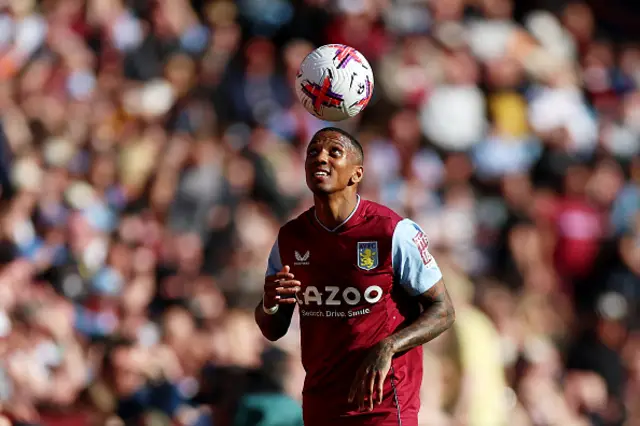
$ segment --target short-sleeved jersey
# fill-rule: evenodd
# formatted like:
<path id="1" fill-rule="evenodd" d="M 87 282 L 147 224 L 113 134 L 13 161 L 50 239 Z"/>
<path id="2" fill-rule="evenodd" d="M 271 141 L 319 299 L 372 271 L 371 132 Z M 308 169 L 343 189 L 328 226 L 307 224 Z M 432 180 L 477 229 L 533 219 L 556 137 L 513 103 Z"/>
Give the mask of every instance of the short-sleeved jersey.
<path id="1" fill-rule="evenodd" d="M 349 218 L 336 229 L 328 229 L 318 220 L 313 208 L 283 226 L 269 258 L 267 274 L 273 274 L 287 264 L 302 286 L 297 297 L 300 319 L 302 362 L 306 372 L 303 394 L 305 426 L 346 425 L 391 425 L 416 426 L 419 403 L 419 393 L 422 377 L 422 348 L 417 347 L 393 358 L 391 370 L 384 387 L 384 401 L 370 413 L 358 413 L 356 404 L 348 402 L 349 389 L 356 373 L 369 348 L 416 318 L 420 313 L 420 305 L 415 297 L 435 285 L 443 276 L 428 250 L 428 239 L 418 225 L 408 219 L 404 219 L 386 207 L 358 198 L 358 204 Z"/>

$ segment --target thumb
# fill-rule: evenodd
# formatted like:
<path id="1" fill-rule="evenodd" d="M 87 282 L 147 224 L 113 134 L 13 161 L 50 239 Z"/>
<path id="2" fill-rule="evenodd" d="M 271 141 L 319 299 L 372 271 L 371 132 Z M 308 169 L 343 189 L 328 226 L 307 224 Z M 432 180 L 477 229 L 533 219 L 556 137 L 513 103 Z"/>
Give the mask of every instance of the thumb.
<path id="1" fill-rule="evenodd" d="M 291 268 L 287 265 L 286 265 L 282 268 L 281 272 L 285 273 L 289 273 L 290 269 Z"/>

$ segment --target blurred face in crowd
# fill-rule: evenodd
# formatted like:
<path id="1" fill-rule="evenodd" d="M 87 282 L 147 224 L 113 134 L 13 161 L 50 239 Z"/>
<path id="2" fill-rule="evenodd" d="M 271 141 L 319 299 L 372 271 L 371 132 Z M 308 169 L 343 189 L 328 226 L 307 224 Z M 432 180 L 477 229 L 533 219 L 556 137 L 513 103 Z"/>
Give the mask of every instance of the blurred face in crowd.
<path id="1" fill-rule="evenodd" d="M 631 171 L 630 176 L 631 174 L 631 180 L 636 182 L 636 183 L 640 184 L 640 159 L 639 157 L 635 157 L 631 165 Z"/>
<path id="2" fill-rule="evenodd" d="M 580 42 L 590 39 L 594 29 L 594 22 L 593 15 L 590 9 L 586 4 L 576 2 L 572 2 L 564 11 L 562 20 L 564 25 L 575 38 Z"/>
<path id="3" fill-rule="evenodd" d="M 515 60 L 508 58 L 501 58 L 496 60 L 491 61 L 486 64 L 486 76 L 488 85 L 496 89 L 512 89 L 517 88 L 523 79 L 523 71 L 521 65 Z"/>
<path id="4" fill-rule="evenodd" d="M 300 65 L 304 59 L 313 49 L 313 45 L 307 41 L 301 40 L 296 40 L 287 45 L 283 56 L 287 71 L 289 81 L 294 82 L 296 74 Z"/>
<path id="5" fill-rule="evenodd" d="M 511 0 L 483 0 L 482 5 L 484 14 L 487 18 L 494 19 L 508 19 L 511 17 L 513 4 L 512 6 Z"/>
<path id="6" fill-rule="evenodd" d="M 179 308 L 174 308 L 167 313 L 164 318 L 164 331 L 168 344 L 179 344 L 189 340 L 195 331 L 195 323 L 190 313 L 183 309 Z"/>
<path id="7" fill-rule="evenodd" d="M 10 0 L 9 4 L 11 12 L 18 16 L 23 16 L 27 14 L 32 11 L 35 5 L 35 0 Z"/>
<path id="8" fill-rule="evenodd" d="M 620 54 L 619 63 L 620 68 L 626 75 L 631 76 L 637 76 L 640 71 L 640 48 L 636 46 L 626 47 Z"/>
<path id="9" fill-rule="evenodd" d="M 502 195 L 509 206 L 513 208 L 523 209 L 528 207 L 532 196 L 532 186 L 531 181 L 526 174 L 511 174 L 513 175 L 508 175 L 503 178 L 501 183 Z"/>
<path id="10" fill-rule="evenodd" d="M 464 9 L 464 5 L 463 1 L 459 0 L 447 1 L 449 0 L 437 0 L 430 2 L 434 19 L 438 22 L 455 21 L 462 17 Z"/>
<path id="11" fill-rule="evenodd" d="M 114 158 L 110 156 L 104 155 L 99 157 L 98 157 L 93 165 L 91 173 L 91 179 L 94 186 L 98 189 L 103 190 L 109 188 L 109 186 L 113 184 L 116 178 L 116 166 Z"/>
<path id="12" fill-rule="evenodd" d="M 268 74 L 272 72 L 274 66 L 275 56 L 275 52 L 273 44 L 269 41 L 265 39 L 257 39 L 250 42 L 247 47 L 245 52 L 245 56 L 247 63 L 247 72 L 252 75 L 261 74 Z"/>
<path id="13" fill-rule="evenodd" d="M 361 181 L 363 174 L 363 167 L 356 150 L 346 136 L 333 131 L 325 131 L 317 133 L 308 146 L 305 166 L 307 185 L 314 194 L 329 194 L 339 192 L 356 185 Z"/>
<path id="14" fill-rule="evenodd" d="M 122 274 L 126 276 L 130 273 L 132 267 L 133 253 L 127 244 L 118 243 L 114 244 L 110 247 L 109 259 L 108 260 L 111 266 Z"/>
<path id="15" fill-rule="evenodd" d="M 141 364 L 143 361 L 140 353 L 137 353 L 135 348 L 123 347 L 115 350 L 111 357 L 111 361 L 113 364 L 114 374 L 113 378 L 116 392 L 120 395 L 128 395 L 136 391 L 139 387 L 143 385 L 145 381 L 144 377 L 142 373 Z"/>
<path id="16" fill-rule="evenodd" d="M 176 242 L 178 249 L 178 257 L 179 267 L 185 271 L 197 271 L 202 263 L 202 243 L 198 235 L 194 234 L 188 234 L 186 235 L 182 235 L 177 238 Z"/>
<path id="17" fill-rule="evenodd" d="M 415 147 L 420 144 L 421 138 L 421 130 L 417 115 L 413 112 L 409 110 L 403 110 L 392 118 L 390 125 L 390 131 L 392 139 L 401 148 L 405 147 L 410 149 Z"/>
<path id="18" fill-rule="evenodd" d="M 515 261 L 518 265 L 524 269 L 530 266 L 535 266 L 540 261 L 539 257 L 541 240 L 539 233 L 535 227 L 527 225 L 518 225 L 509 233 L 509 246 Z"/>
<path id="19" fill-rule="evenodd" d="M 609 206 L 614 202 L 619 191 L 623 183 L 624 178 L 622 174 L 622 171 L 617 163 L 605 161 L 599 164 L 594 171 L 588 183 L 588 187 L 591 197 L 596 201 L 603 206 Z"/>
<path id="20" fill-rule="evenodd" d="M 623 119 L 626 126 L 636 131 L 640 131 L 640 91 L 636 91 L 629 94 L 625 97 L 623 104 Z"/>
<path id="21" fill-rule="evenodd" d="M 148 2 L 117 0 L 4 0 L 0 49 L 14 53 L 0 59 L 0 105 L 7 144 L 0 143 L 0 172 L 15 172 L 23 160 L 32 165 L 21 176 L 16 195 L 0 208 L 0 257 L 21 256 L 0 266 L 0 355 L 13 365 L 6 381 L 0 364 L 0 423 L 15 401 L 2 405 L 6 384 L 25 410 L 59 404 L 68 414 L 84 408 L 85 398 L 74 399 L 88 386 L 86 380 L 105 381 L 118 398 L 143 388 L 152 365 L 167 351 L 175 354 L 184 372 L 174 383 L 197 380 L 208 363 L 218 367 L 260 368 L 265 341 L 246 306 L 261 296 L 265 260 L 282 222 L 308 206 L 298 149 L 318 127 L 289 90 L 302 60 L 315 46 L 304 37 L 334 37 L 329 32 L 344 32 L 338 42 L 360 47 L 374 66 L 381 102 L 346 125 L 370 136 L 371 172 L 382 176 L 363 197 L 389 204 L 401 215 L 430 223 L 426 234 L 447 251 L 455 265 L 482 278 L 487 271 L 496 272 L 495 284 L 476 287 L 491 323 L 477 325 L 496 332 L 510 364 L 498 358 L 492 371 L 509 374 L 511 364 L 521 355 L 536 365 L 525 372 L 521 387 L 509 377 L 497 393 L 502 402 L 504 387 L 514 388 L 513 403 L 526 407 L 539 424 L 576 425 L 570 421 L 537 419 L 540 413 L 559 411 L 562 392 L 555 375 L 562 369 L 556 350 L 524 348 L 537 339 L 578 337 L 572 326 L 581 320 L 563 292 L 566 280 L 553 263 L 558 202 L 563 190 L 576 205 L 587 198 L 609 214 L 620 200 L 622 185 L 640 185 L 640 158 L 633 159 L 629 183 L 607 146 L 592 148 L 609 160 L 591 166 L 553 167 L 552 177 L 544 167 L 500 168 L 489 182 L 482 181 L 473 151 L 450 149 L 428 134 L 422 113 L 433 92 L 442 87 L 463 96 L 473 92 L 486 107 L 491 130 L 479 130 L 475 141 L 489 141 L 508 166 L 521 141 L 533 136 L 531 145 L 551 147 L 551 162 L 576 148 L 581 138 L 581 120 L 567 119 L 549 129 L 531 131 L 528 119 L 535 99 L 521 93 L 540 77 L 529 66 L 545 60 L 529 55 L 533 37 L 511 21 L 515 0 L 439 0 L 406 2 L 403 12 L 392 18 L 407 28 L 395 31 L 388 24 L 394 2 L 369 0 L 305 0 L 293 2 L 295 25 L 273 38 L 252 33 L 246 3 L 229 0 Z M 563 31 L 570 33 L 571 69 L 584 78 L 575 84 L 590 98 L 604 89 L 613 124 L 629 131 L 633 144 L 640 129 L 640 46 L 594 41 L 595 15 L 586 4 L 572 1 L 562 12 Z M 363 177 L 362 158 L 347 136 L 329 129 L 316 133 L 306 149 L 304 168 L 306 186 L 318 197 L 353 195 Z M 599 411 L 607 398 L 606 385 L 599 378 L 573 375 L 566 369 L 566 397 L 573 410 Z M 97 228 L 92 217 L 64 202 L 74 184 L 81 183 L 116 217 L 116 234 Z M 457 402 L 468 370 L 448 353 L 439 363 L 432 388 L 445 386 L 446 409 Z M 630 242 L 618 267 L 636 280 L 640 275 L 640 213 L 631 211 L 621 239 Z M 291 353 L 289 371 L 277 373 L 290 384 L 289 394 L 298 398 L 305 382 L 298 339 L 277 343 Z M 93 340 L 93 323 L 115 323 L 98 331 L 106 338 L 121 335 L 139 343 L 110 351 L 111 368 L 91 376 L 104 357 L 104 348 Z M 254 108 L 247 86 L 277 103 L 272 120 L 259 127 L 240 109 L 245 102 Z M 484 58 L 458 38 L 458 29 L 471 30 L 464 12 L 473 7 L 485 44 L 494 55 Z M 115 272 L 122 281 L 118 294 L 93 293 L 93 271 Z M 623 323 L 602 320 L 597 329 L 612 348 L 620 348 L 627 337 Z M 630 389 L 640 389 L 640 336 L 629 351 Z M 54 368 L 39 368 L 52 343 L 62 342 Z M 57 304 L 58 285 L 71 298 L 75 284 L 89 297 Z M 187 49 L 200 29 L 210 40 L 200 53 Z M 554 178 L 566 172 L 562 188 L 538 187 L 538 179 Z M 493 213 L 496 199 L 509 209 L 492 217 L 490 230 L 480 219 Z M 429 9 L 434 31 L 411 23 Z M 198 28 L 194 4 L 203 4 L 204 28 Z M 491 400 L 491 386 L 482 385 L 481 405 Z M 253 198 L 266 187 L 275 203 Z M 594 102 L 594 124 L 602 124 L 602 108 Z M 425 424 L 449 424 L 463 421 L 447 411 L 447 420 Z M 262 162 L 274 166 L 276 178 L 266 177 Z M 551 56 L 566 46 L 542 44 Z M 434 406 L 420 413 L 430 415 L 442 409 L 437 397 Z M 441 124 L 456 127 L 455 110 Z M 261 162 L 238 154 L 246 146 Z M 155 113 L 158 104 L 171 104 L 169 112 Z M 50 382 L 53 392 L 40 393 L 37 387 Z M 164 81 L 146 91 L 148 78 Z M 54 263 L 49 248 L 62 247 Z M 318 28 L 324 19 L 341 25 Z M 172 207 L 187 199 L 185 211 Z M 380 138 L 379 129 L 388 130 L 389 138 Z M 60 399 L 49 400 L 47 393 L 58 393 Z M 460 338 L 460 354 L 469 349 Z M 95 31 L 105 36 L 96 44 Z M 526 216 L 535 223 L 517 222 Z"/>
<path id="22" fill-rule="evenodd" d="M 445 74 L 447 82 L 452 85 L 458 85 L 463 86 L 477 83 L 479 75 L 479 71 L 477 63 L 474 59 L 466 53 L 462 52 L 455 52 L 447 57 L 445 64 Z"/>
<path id="23" fill-rule="evenodd" d="M 589 171 L 586 167 L 582 166 L 573 166 L 568 168 L 566 172 L 564 186 L 565 184 L 565 194 L 572 196 L 580 196 L 584 195 L 586 187 L 587 182 L 589 178 Z"/>
<path id="24" fill-rule="evenodd" d="M 170 59 L 165 68 L 166 77 L 177 91 L 179 95 L 184 95 L 190 90 L 195 80 L 195 64 L 192 59 L 185 55 L 176 55 Z"/>
<path id="25" fill-rule="evenodd" d="M 147 307 L 153 298 L 155 289 L 155 283 L 151 277 L 138 277 L 128 284 L 125 289 L 122 299 L 123 310 L 127 315 L 136 316 L 141 316 L 146 314 Z"/>
<path id="26" fill-rule="evenodd" d="M 194 298 L 193 303 L 194 307 L 197 311 L 199 316 L 206 324 L 211 325 L 217 320 L 225 314 L 226 302 L 223 294 L 216 286 L 215 281 L 209 277 L 202 277 L 197 282 L 194 291 Z"/>

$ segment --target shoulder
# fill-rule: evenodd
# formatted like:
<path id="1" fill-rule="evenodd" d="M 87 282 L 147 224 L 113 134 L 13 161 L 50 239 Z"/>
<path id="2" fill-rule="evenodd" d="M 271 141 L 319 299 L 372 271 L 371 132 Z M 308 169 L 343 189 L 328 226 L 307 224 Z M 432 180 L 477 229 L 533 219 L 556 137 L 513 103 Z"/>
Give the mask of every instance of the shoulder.
<path id="1" fill-rule="evenodd" d="M 388 207 L 373 201 L 362 199 L 362 206 L 364 210 L 367 215 L 393 219 L 400 220 L 403 218 L 389 207 Z"/>
<path id="2" fill-rule="evenodd" d="M 300 234 L 309 228 L 310 222 L 313 217 L 313 207 L 311 207 L 296 217 L 290 220 L 281 227 L 279 233 L 279 238 L 283 236 L 294 235 Z"/>
<path id="3" fill-rule="evenodd" d="M 369 223 L 373 225 L 378 229 L 387 233 L 391 236 L 394 232 L 397 225 L 404 220 L 404 218 L 388 207 L 372 201 L 366 200 L 362 200 L 363 204 L 363 213 Z"/>
<path id="4" fill-rule="evenodd" d="M 400 247 L 405 244 L 413 244 L 428 246 L 428 238 L 420 226 L 412 220 L 408 218 L 404 218 L 395 225 L 393 236 L 394 246 Z"/>

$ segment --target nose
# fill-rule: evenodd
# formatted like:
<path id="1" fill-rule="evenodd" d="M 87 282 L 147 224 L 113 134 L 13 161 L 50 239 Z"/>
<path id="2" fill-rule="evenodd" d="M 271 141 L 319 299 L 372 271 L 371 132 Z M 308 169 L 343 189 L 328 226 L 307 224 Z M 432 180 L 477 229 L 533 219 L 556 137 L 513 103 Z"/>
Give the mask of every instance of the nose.
<path id="1" fill-rule="evenodd" d="M 314 160 L 314 164 L 319 165 L 326 165 L 328 162 L 328 158 L 329 156 L 327 151 L 323 149 L 317 152 L 319 153 L 315 156 Z"/>

